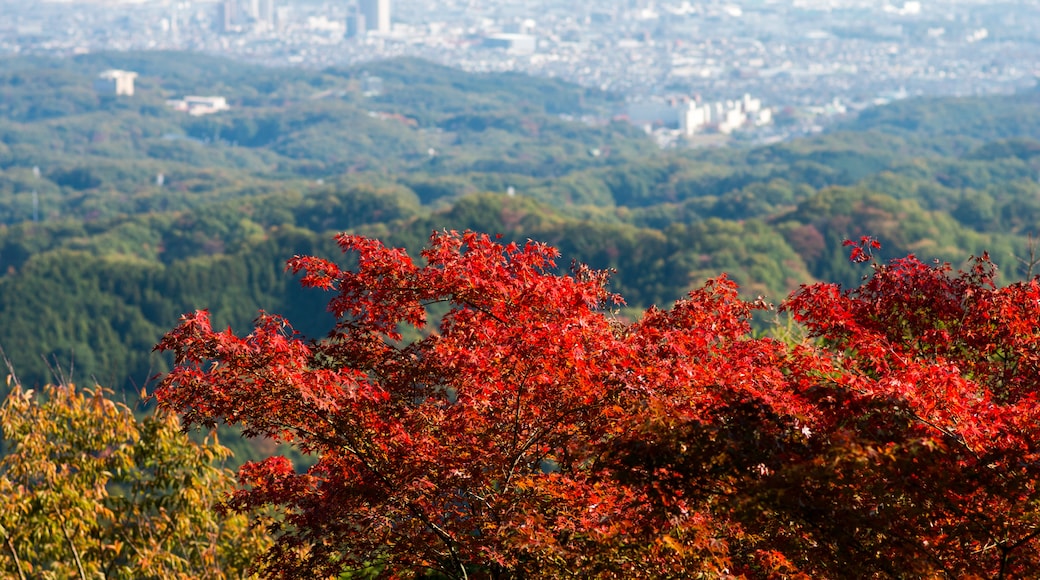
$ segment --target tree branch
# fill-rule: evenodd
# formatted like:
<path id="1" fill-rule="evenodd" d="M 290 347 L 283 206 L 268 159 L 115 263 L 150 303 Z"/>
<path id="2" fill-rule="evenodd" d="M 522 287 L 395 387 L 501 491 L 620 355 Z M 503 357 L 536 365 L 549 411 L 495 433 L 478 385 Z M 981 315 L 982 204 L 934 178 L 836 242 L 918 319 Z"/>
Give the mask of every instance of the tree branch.
<path id="1" fill-rule="evenodd" d="M 58 513 L 58 517 L 64 537 L 72 552 L 77 568 L 79 576 L 81 580 L 87 580 L 87 579 L 79 553 L 73 542 L 68 530 L 64 516 Z"/>
<path id="2" fill-rule="evenodd" d="M 23 569 L 20 559 L 10 537 L 5 533 L 7 532 L 0 527 L 0 534 L 3 534 L 6 547 L 10 553 L 14 562 L 18 574 L 19 580 L 26 580 L 26 576 Z"/>

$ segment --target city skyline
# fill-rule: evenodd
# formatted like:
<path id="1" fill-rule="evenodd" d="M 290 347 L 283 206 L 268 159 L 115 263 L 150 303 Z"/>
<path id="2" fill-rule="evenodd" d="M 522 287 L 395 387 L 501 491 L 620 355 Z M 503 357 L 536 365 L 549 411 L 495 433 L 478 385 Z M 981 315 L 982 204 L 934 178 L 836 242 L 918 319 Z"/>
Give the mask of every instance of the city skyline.
<path id="1" fill-rule="evenodd" d="M 277 0 L 157 0 L 36 2 L 31 4 L 0 0 L 0 8 L 8 17 L 0 26 L 0 54 L 67 55 L 106 50 L 188 50 L 222 55 L 267 65 L 312 67 L 343 66 L 377 59 L 412 56 L 471 71 L 513 71 L 558 78 L 640 99 L 681 94 L 712 100 L 738 99 L 747 92 L 775 106 L 822 107 L 834 102 L 868 103 L 911 95 L 964 95 L 1016 91 L 1033 85 L 1040 72 L 1040 8 L 1035 2 L 925 1 L 805 0 L 702 2 L 679 0 L 617 0 L 590 4 L 573 1 L 449 0 L 339 0 L 290 1 Z M 350 28 L 351 14 L 364 20 L 364 35 Z"/>

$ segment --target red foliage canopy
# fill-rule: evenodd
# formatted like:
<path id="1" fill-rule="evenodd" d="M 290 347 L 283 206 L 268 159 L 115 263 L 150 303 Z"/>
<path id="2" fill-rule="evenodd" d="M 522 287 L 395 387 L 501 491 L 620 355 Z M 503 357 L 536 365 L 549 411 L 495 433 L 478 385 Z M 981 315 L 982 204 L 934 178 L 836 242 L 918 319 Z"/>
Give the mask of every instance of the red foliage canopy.
<path id="1" fill-rule="evenodd" d="M 342 249 L 357 256 L 357 267 L 345 270 L 327 260 L 299 256 L 288 263 L 305 284 L 334 292 L 328 308 L 340 321 L 323 341 L 304 341 L 280 317 L 262 314 L 248 337 L 213 330 L 205 311 L 186 317 L 157 347 L 174 351 L 177 364 L 155 393 L 161 404 L 182 412 L 187 424 L 234 423 L 248 434 L 286 441 L 317 457 L 315 466 L 300 474 L 281 456 L 242 467 L 239 490 L 226 504 L 235 511 L 275 508 L 269 527 L 279 540 L 260 564 L 271 577 L 311 578 L 371 567 L 395 577 L 437 572 L 449 577 L 762 578 L 995 576 L 1018 577 L 1040 568 L 1037 475 L 1040 285 L 1035 281 L 996 289 L 985 257 L 964 274 L 908 257 L 876 268 L 861 287 L 846 291 L 827 283 L 803 287 L 783 305 L 816 339 L 797 345 L 752 334 L 750 318 L 762 304 L 744 302 L 726 277 L 716 278 L 667 310 L 650 309 L 638 322 L 624 323 L 609 311 L 621 299 L 606 291 L 607 275 L 577 267 L 569 276 L 555 273 L 556 250 L 535 242 L 502 245 L 482 234 L 434 234 L 419 266 L 403 251 L 360 236 L 338 236 Z M 853 247 L 869 260 L 876 242 L 867 238 Z M 426 326 L 432 311 L 439 313 L 435 330 Z"/>

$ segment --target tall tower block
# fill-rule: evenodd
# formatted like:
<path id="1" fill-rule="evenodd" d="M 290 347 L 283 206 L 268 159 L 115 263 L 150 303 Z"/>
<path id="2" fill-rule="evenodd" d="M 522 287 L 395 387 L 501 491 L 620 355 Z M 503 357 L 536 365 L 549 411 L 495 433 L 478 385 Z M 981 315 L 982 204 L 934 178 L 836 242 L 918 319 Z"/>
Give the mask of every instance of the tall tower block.
<path id="1" fill-rule="evenodd" d="M 365 24 L 368 30 L 383 32 L 391 32 L 391 0 L 359 0 L 359 6 L 360 12 L 364 17 Z"/>

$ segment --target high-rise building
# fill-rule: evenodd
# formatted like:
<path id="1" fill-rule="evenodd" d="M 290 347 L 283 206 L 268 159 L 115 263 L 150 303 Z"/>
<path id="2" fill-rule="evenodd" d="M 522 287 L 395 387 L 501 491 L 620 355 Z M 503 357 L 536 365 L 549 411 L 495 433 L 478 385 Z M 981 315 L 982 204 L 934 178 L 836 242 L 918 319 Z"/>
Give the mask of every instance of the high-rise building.
<path id="1" fill-rule="evenodd" d="M 179 34 L 179 24 L 180 17 L 177 4 L 176 3 L 171 6 L 169 16 L 169 23 L 168 32 L 171 39 L 175 42 L 177 41 Z"/>
<path id="2" fill-rule="evenodd" d="M 237 12 L 237 2 L 234 0 L 226 0 L 219 5 L 218 12 L 218 20 L 221 32 L 227 33 L 233 31 L 238 17 Z"/>
<path id="3" fill-rule="evenodd" d="M 274 29 L 276 11 L 274 0 L 259 0 L 258 13 L 258 21 L 270 29 Z"/>
<path id="4" fill-rule="evenodd" d="M 355 6 L 350 9 L 347 17 L 346 28 L 346 38 L 354 38 L 364 36 L 367 31 L 365 15 L 361 12 L 359 7 Z"/>
<path id="5" fill-rule="evenodd" d="M 364 17 L 365 25 L 368 30 L 382 32 L 391 32 L 391 0 L 359 0 L 358 6 L 360 12 Z"/>
<path id="6" fill-rule="evenodd" d="M 277 6 L 274 11 L 274 29 L 277 31 L 284 31 L 288 25 L 292 11 L 291 7 L 287 6 Z"/>
<path id="7" fill-rule="evenodd" d="M 119 96 L 134 96 L 134 80 L 137 76 L 136 72 L 114 69 L 102 72 L 94 81 L 94 87 L 97 92 L 101 94 Z"/>

